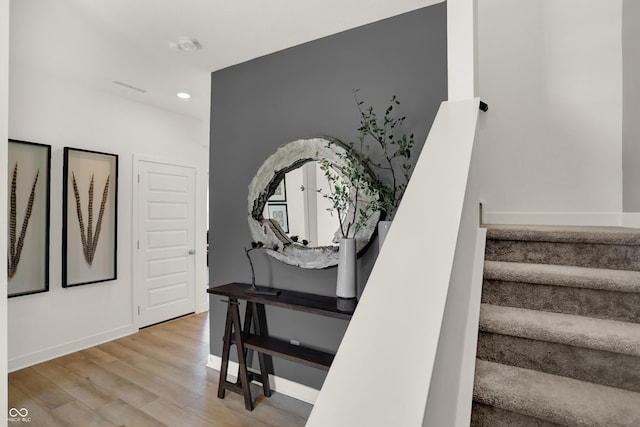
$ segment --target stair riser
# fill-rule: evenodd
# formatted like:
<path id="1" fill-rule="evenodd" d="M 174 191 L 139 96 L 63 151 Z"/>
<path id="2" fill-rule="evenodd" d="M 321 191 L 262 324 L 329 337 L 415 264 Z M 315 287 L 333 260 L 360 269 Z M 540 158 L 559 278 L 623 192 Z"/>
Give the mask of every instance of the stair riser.
<path id="1" fill-rule="evenodd" d="M 485 279 L 483 284 L 482 297 L 482 302 L 497 305 L 577 315 L 636 323 L 640 323 L 640 294 L 636 293 L 619 292 L 580 288 L 514 282 Z"/>
<path id="2" fill-rule="evenodd" d="M 640 246 L 613 245 L 601 244 L 545 242 L 527 241 L 487 240 L 485 260 L 546 264 L 568 265 L 597 268 L 640 271 Z"/>
<path id="3" fill-rule="evenodd" d="M 560 425 L 524 415 L 476 402 L 473 402 L 470 427 L 512 427 L 516 426 L 521 427 L 559 427 Z"/>
<path id="4" fill-rule="evenodd" d="M 485 332 L 479 332 L 477 358 L 489 361 L 548 373 L 633 391 L 640 392 L 640 357 L 589 349 L 561 344 L 540 341 Z"/>

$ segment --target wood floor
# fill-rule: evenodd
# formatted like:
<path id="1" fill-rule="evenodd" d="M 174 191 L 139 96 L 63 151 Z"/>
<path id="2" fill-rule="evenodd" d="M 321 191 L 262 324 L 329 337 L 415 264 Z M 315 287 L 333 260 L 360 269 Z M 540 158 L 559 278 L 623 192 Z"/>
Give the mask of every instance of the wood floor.
<path id="1" fill-rule="evenodd" d="M 147 328 L 133 335 L 46 362 L 9 374 L 9 408 L 27 408 L 31 423 L 9 423 L 9 425 L 21 425 L 55 427 L 60 426 L 182 426 L 190 427 L 205 426 L 263 426 L 284 427 L 304 425 L 312 406 L 276 393 L 265 399 L 256 386 L 253 394 L 257 402 L 254 411 L 245 411 L 241 395 L 228 392 L 224 400 L 217 399 L 218 372 L 205 367 L 209 351 L 208 313 L 191 315 Z"/>

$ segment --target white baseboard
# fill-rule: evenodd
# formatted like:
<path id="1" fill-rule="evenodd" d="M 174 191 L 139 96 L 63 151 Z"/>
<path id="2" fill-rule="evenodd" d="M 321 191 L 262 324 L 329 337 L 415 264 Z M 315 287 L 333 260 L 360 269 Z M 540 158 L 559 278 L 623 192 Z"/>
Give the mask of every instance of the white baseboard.
<path id="1" fill-rule="evenodd" d="M 626 214 L 616 212 L 534 212 L 484 212 L 483 218 L 484 224 L 524 224 L 547 225 L 565 225 L 588 226 L 618 226 L 622 225 L 622 216 Z"/>
<path id="2" fill-rule="evenodd" d="M 15 357 L 8 360 L 8 372 L 11 372 L 75 352 L 126 336 L 130 335 L 138 331 L 133 325 L 129 325 L 77 340 L 47 348 L 39 351 Z"/>
<path id="3" fill-rule="evenodd" d="M 319 391 L 311 387 L 280 377 L 272 375 L 269 375 L 270 384 L 272 388 L 280 393 L 313 405 L 315 402 Z M 221 357 L 210 354 L 208 360 L 207 367 L 218 371 L 220 371 L 221 366 Z M 237 373 L 239 366 L 237 362 L 229 361 L 229 376 L 234 376 L 230 373 L 235 372 Z"/>
<path id="4" fill-rule="evenodd" d="M 627 227 L 640 228 L 640 213 L 624 213 L 622 214 L 621 215 L 622 219 L 621 220 L 621 225 L 625 227 Z"/>

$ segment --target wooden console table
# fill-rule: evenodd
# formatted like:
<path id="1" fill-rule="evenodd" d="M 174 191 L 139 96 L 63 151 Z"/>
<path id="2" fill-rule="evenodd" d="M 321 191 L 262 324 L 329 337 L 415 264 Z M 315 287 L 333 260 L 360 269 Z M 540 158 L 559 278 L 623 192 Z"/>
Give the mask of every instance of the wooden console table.
<path id="1" fill-rule="evenodd" d="M 271 394 L 268 376 L 269 372 L 267 356 L 275 356 L 324 370 L 328 370 L 334 358 L 334 354 L 291 344 L 283 340 L 271 337 L 266 332 L 266 321 L 264 306 L 268 305 L 335 318 L 348 320 L 352 317 L 353 309 L 345 311 L 338 309 L 338 298 L 278 289 L 279 295 L 264 295 L 247 292 L 251 285 L 240 283 L 232 283 L 220 286 L 211 287 L 206 292 L 226 297 L 227 310 L 218 393 L 218 398 L 224 398 L 226 389 L 243 395 L 246 409 L 253 410 L 253 403 L 250 387 L 251 381 L 256 380 L 262 384 L 264 395 L 268 398 Z M 239 367 L 238 378 L 235 384 L 226 380 L 231 347 L 234 343 L 236 345 Z M 258 354 L 260 373 L 254 373 L 247 370 L 247 349 L 255 350 Z M 247 304 L 243 324 L 240 320 L 239 300 L 245 300 Z"/>

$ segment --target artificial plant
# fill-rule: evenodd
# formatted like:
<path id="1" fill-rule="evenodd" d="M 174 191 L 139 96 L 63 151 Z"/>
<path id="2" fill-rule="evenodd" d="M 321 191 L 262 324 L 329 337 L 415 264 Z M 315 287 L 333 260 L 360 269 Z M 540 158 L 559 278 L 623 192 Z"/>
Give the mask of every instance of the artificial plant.
<path id="1" fill-rule="evenodd" d="M 364 147 L 361 139 L 358 146 L 351 142 L 346 150 L 336 154 L 343 162 L 339 170 L 335 169 L 331 162 L 324 159 L 318 160 L 321 169 L 326 177 L 329 187 L 326 191 L 322 189 L 316 190 L 331 203 L 328 209 L 331 213 L 336 212 L 340 227 L 340 233 L 343 238 L 354 238 L 362 228 L 376 212 L 380 210 L 380 204 L 378 190 L 375 179 L 368 169 L 366 165 L 360 162 L 361 154 L 356 153 Z"/>
<path id="2" fill-rule="evenodd" d="M 359 90 L 355 89 L 354 96 L 360 115 L 360 123 L 357 148 L 354 152 L 366 166 L 374 172 L 375 178 L 373 185 L 379 193 L 379 207 L 385 211 L 387 219 L 392 220 L 404 195 L 411 173 L 412 166 L 410 161 L 414 144 L 414 134 L 402 133 L 402 128 L 407 116 L 398 116 L 395 108 L 401 104 L 395 95 L 391 98 L 381 121 L 372 106 L 363 107 L 364 102 L 358 98 Z M 374 141 L 375 145 L 379 146 L 381 155 L 382 160 L 375 160 L 371 156 L 370 140 Z"/>

